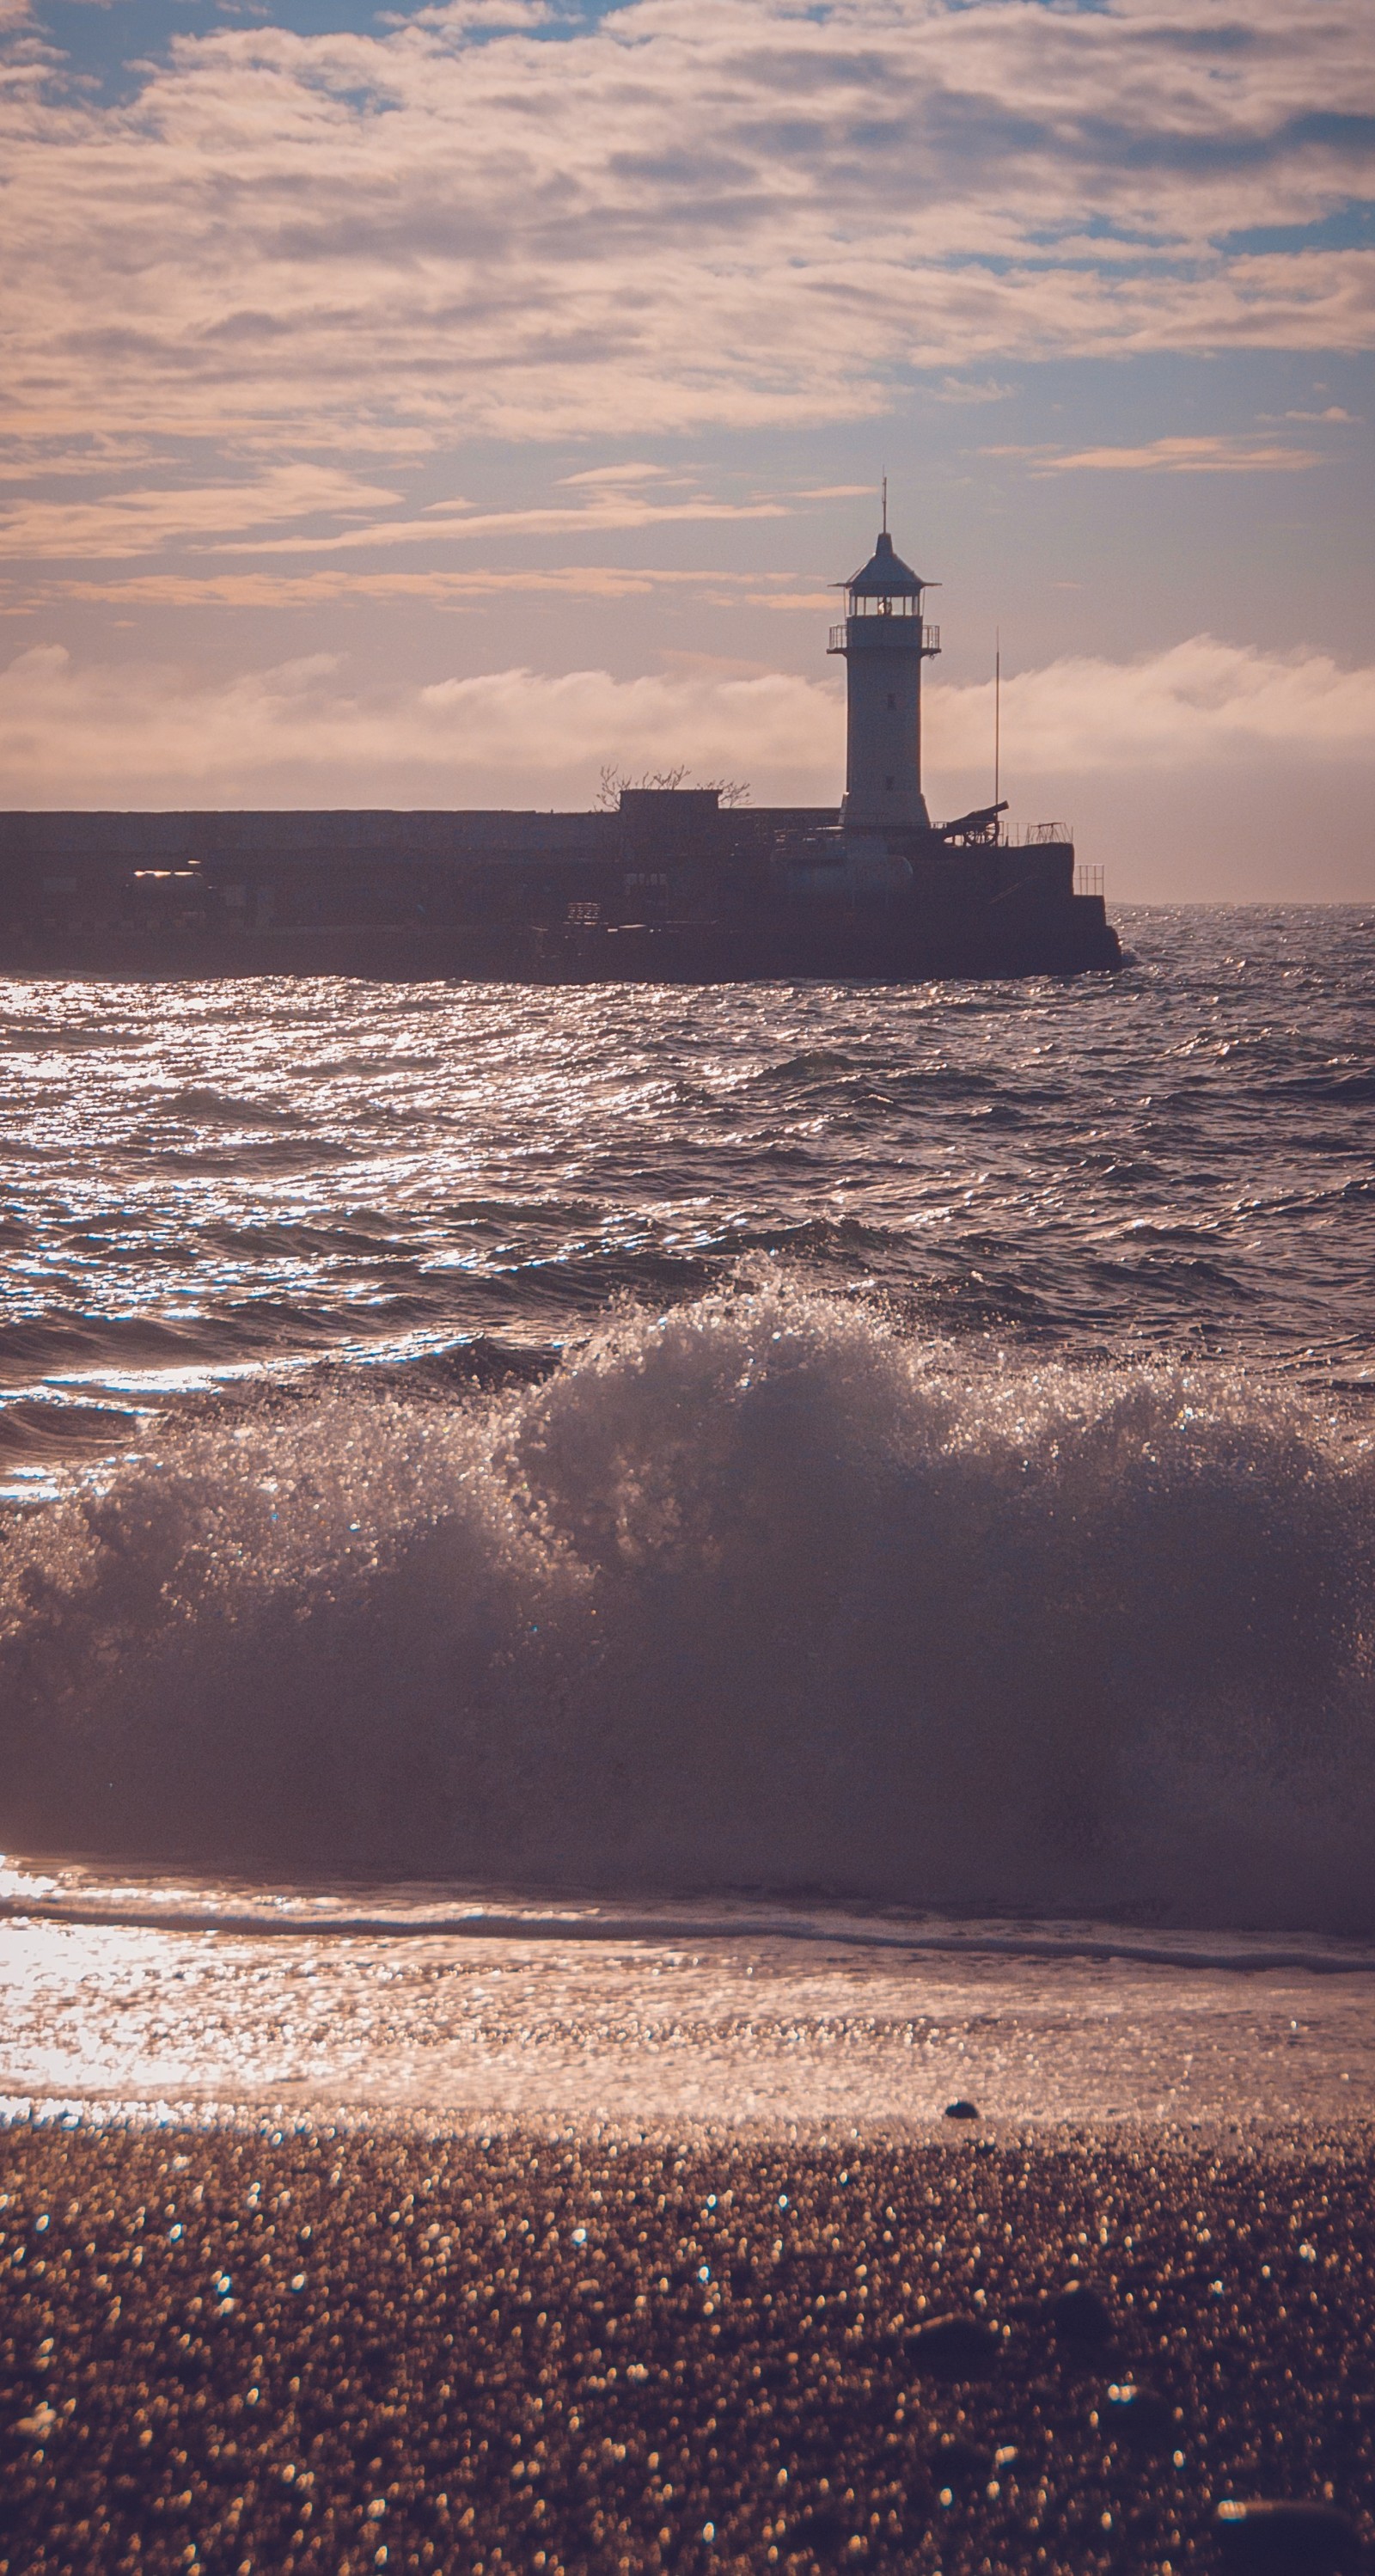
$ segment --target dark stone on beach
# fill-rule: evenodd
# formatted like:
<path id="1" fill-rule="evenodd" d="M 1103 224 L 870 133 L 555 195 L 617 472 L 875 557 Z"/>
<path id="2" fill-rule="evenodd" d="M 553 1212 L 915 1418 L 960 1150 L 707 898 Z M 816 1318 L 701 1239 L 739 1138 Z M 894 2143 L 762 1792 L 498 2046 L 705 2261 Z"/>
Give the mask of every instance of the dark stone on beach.
<path id="1" fill-rule="evenodd" d="M 1218 2504 L 1213 2524 L 1224 2566 L 1250 2576 L 1337 2576 L 1360 2565 L 1360 2544 L 1354 2525 L 1344 2513 L 1326 2504 L 1268 2500 L 1228 2500 Z"/>
<path id="2" fill-rule="evenodd" d="M 806 2514 L 797 2529 L 797 2538 L 818 2558 L 835 2558 L 844 2550 L 850 2537 L 850 2528 L 835 2508 L 823 2505 Z"/>
<path id="3" fill-rule="evenodd" d="M 905 2349 L 908 2361 L 916 2370 L 929 2372 L 947 2379 L 958 2380 L 987 2375 L 1000 2355 L 1001 2343 L 996 2330 L 969 2316 L 949 2315 L 932 2319 L 913 2330 L 907 2338 Z"/>
<path id="4" fill-rule="evenodd" d="M 1112 2341 L 1114 2329 L 1112 2316 L 1102 2296 L 1085 2283 L 1072 2283 L 1053 2300 L 1050 2313 L 1053 2330 L 1058 2340 L 1077 2350 L 1100 2350 Z"/>
<path id="5" fill-rule="evenodd" d="M 977 2105 L 961 2096 L 946 2105 L 944 2116 L 949 2119 L 964 2121 L 977 2121 L 980 2115 Z"/>
<path id="6" fill-rule="evenodd" d="M 991 2455 L 976 2444 L 955 2435 L 947 2434 L 941 2438 L 931 2455 L 931 2465 L 936 2485 L 940 2488 L 987 2482 L 993 2475 Z"/>
<path id="7" fill-rule="evenodd" d="M 1178 2421 L 1177 2412 L 1168 2399 L 1154 2389 L 1129 2383 L 1110 2386 L 1100 2412 L 1100 2427 L 1111 2438 L 1125 2440 L 1143 2449 L 1162 2450 L 1174 2447 Z"/>

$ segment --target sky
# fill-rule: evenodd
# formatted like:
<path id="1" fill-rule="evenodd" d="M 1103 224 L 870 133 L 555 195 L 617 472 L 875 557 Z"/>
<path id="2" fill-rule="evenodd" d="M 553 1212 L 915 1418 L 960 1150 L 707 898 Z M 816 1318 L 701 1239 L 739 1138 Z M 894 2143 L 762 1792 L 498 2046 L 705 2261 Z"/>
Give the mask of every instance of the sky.
<path id="1" fill-rule="evenodd" d="M 1002 780 L 1017 822 L 1064 821 L 1117 900 L 1375 898 L 1375 11 L 1370 0 L 440 0 L 376 10 L 349 0 L 1 0 L 5 282 L 0 309 L 0 803 L 13 807 L 588 805 L 604 766 L 744 780 L 756 802 L 835 802 L 843 786 L 843 666 L 825 652 L 833 590 L 872 550 L 884 473 L 898 550 L 929 580 L 944 651 L 927 669 L 926 780 L 933 812 L 952 815 L 992 794 L 994 645 L 1002 648 Z"/>

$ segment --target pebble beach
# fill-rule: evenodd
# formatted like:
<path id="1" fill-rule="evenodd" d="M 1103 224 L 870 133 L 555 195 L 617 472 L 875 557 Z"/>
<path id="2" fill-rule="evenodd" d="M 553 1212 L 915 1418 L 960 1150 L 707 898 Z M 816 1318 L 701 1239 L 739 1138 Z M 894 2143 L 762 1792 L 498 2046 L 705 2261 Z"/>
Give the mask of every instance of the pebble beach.
<path id="1" fill-rule="evenodd" d="M 6 2447 L 0 2576 L 129 2576 L 528 2570 L 547 2576 L 690 2569 L 706 2576 L 855 2566 L 971 2576 L 1341 2566 L 1370 2523 L 1375 2327 L 1368 2291 L 1374 2158 L 1364 2126 L 1199 2140 L 1156 2132 L 989 2138 L 972 2118 L 933 2140 L 622 2133 L 521 2122 L 433 2138 L 411 2127 L 81 2124 L 13 2124 L 0 2140 L 0 2424 Z M 1216 2519 L 1219 2504 L 1266 2498 L 1328 2508 L 1294 2530 Z"/>

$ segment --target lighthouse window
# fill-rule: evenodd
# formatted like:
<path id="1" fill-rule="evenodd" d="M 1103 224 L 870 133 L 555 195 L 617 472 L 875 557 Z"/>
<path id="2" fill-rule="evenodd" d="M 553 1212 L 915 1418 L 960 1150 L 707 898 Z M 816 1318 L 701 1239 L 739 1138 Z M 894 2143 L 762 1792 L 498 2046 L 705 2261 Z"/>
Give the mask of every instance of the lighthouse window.
<path id="1" fill-rule="evenodd" d="M 894 692 L 888 692 L 887 705 L 890 711 L 895 710 L 896 706 L 896 700 Z"/>
<path id="2" fill-rule="evenodd" d="M 892 791 L 894 787 L 894 779 L 891 775 L 886 777 L 885 782 L 885 787 L 887 791 Z"/>

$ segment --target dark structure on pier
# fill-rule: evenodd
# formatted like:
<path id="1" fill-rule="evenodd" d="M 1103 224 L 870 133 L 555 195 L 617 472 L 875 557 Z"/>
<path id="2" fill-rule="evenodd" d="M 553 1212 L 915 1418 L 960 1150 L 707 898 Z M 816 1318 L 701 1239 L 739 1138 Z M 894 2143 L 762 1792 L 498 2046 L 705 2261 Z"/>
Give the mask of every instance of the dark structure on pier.
<path id="1" fill-rule="evenodd" d="M 615 811 L 0 813 L 0 971 L 79 975 L 320 973 L 550 982 L 989 977 L 1116 967 L 1122 960 L 1099 893 L 1076 892 L 1074 848 L 1059 826 L 1039 826 L 1017 843 L 1004 836 L 1000 805 L 933 827 L 921 792 L 920 669 L 941 643 L 921 614 L 925 583 L 897 558 L 885 529 L 872 559 L 847 585 L 847 616 L 830 638 L 848 666 L 847 794 L 840 809 L 723 807 L 714 789 L 624 789 Z"/>

